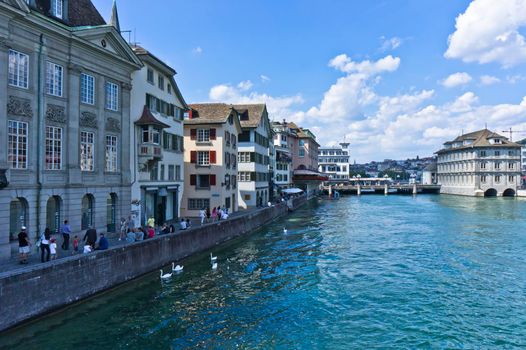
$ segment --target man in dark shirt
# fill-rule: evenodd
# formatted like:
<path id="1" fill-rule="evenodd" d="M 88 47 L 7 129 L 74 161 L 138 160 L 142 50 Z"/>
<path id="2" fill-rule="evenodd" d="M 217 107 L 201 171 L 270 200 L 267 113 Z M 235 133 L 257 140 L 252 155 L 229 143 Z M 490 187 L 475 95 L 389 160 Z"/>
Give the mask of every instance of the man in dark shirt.
<path id="1" fill-rule="evenodd" d="M 96 230 L 92 227 L 90 227 L 86 232 L 84 237 L 83 240 L 84 240 L 86 245 L 89 245 L 94 249 L 97 238 L 97 234 Z"/>
<path id="2" fill-rule="evenodd" d="M 30 243 L 28 235 L 26 231 L 26 227 L 22 225 L 21 230 L 22 231 L 18 234 L 19 248 L 20 260 L 20 264 L 26 264 L 28 263 L 27 258 L 28 253 L 29 255 L 30 249 Z"/>
<path id="3" fill-rule="evenodd" d="M 104 234 L 105 233 L 101 233 L 100 236 L 99 242 L 97 250 L 107 250 L 109 247 L 109 243 L 107 239 Z"/>

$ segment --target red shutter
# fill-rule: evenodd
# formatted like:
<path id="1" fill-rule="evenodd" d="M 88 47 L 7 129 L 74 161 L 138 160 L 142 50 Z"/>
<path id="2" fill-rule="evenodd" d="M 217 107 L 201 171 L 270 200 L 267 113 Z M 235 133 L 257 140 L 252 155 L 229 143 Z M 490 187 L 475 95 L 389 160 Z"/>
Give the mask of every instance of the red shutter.
<path id="1" fill-rule="evenodd" d="M 192 112 L 193 112 L 191 109 L 187 111 L 188 115 L 188 119 L 192 119 L 193 115 L 192 117 Z"/>
<path id="2" fill-rule="evenodd" d="M 190 175 L 190 185 L 192 186 L 196 186 L 196 175 Z"/>
<path id="3" fill-rule="evenodd" d="M 190 130 L 191 134 L 191 140 L 196 140 L 197 138 L 197 129 L 192 129 Z"/>
<path id="4" fill-rule="evenodd" d="M 211 128 L 209 132 L 210 140 L 216 140 L 216 130 L 215 128 Z"/>
<path id="5" fill-rule="evenodd" d="M 191 151 L 191 163 L 195 164 L 196 162 L 197 164 L 197 151 Z"/>
<path id="6" fill-rule="evenodd" d="M 216 151 L 210 151 L 209 156 L 210 160 L 210 164 L 216 164 Z"/>
<path id="7" fill-rule="evenodd" d="M 216 184 L 216 176 L 215 174 L 211 174 L 210 177 L 210 184 L 211 186 L 215 186 Z"/>

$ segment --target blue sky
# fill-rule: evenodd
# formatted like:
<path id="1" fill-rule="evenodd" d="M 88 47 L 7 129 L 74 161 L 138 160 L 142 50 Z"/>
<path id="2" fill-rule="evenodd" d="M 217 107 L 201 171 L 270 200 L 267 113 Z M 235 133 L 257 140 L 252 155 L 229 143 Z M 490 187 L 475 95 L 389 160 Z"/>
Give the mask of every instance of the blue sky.
<path id="1" fill-rule="evenodd" d="M 334 144 L 345 137 L 350 140 L 354 158 L 358 161 L 431 155 L 445 141 L 465 132 L 483 128 L 485 124 L 497 131 L 513 127 L 517 130 L 526 130 L 526 102 L 522 102 L 525 95 L 526 79 L 523 73 L 526 60 L 526 44 L 521 33 L 526 22 L 526 0 L 499 0 L 498 8 L 494 0 L 454 1 L 433 0 L 361 1 L 330 0 L 325 2 L 306 0 L 276 1 L 201 0 L 185 1 L 180 0 L 122 1 L 118 2 L 121 29 L 133 30 L 137 41 L 175 68 L 178 73 L 176 79 L 187 102 L 221 101 L 229 103 L 244 102 L 267 102 L 271 118 L 293 120 L 315 132 L 321 144 Z M 109 18 L 112 0 L 93 0 L 104 18 Z"/>

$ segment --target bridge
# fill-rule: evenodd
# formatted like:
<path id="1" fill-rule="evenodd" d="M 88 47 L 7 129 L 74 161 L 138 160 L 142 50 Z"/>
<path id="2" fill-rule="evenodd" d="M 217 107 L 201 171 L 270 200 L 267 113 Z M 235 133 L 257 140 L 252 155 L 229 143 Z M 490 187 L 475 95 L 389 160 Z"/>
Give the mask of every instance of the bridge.
<path id="1" fill-rule="evenodd" d="M 381 178 L 360 178 L 359 176 L 345 181 L 328 181 L 323 184 L 323 190 L 330 195 L 335 191 L 339 192 L 341 194 L 354 194 L 358 195 L 367 194 L 382 194 L 386 195 L 391 194 L 407 194 L 430 193 L 439 194 L 440 192 L 441 185 L 431 184 L 423 184 L 411 183 L 407 184 L 395 183 L 392 179 L 387 177 Z"/>

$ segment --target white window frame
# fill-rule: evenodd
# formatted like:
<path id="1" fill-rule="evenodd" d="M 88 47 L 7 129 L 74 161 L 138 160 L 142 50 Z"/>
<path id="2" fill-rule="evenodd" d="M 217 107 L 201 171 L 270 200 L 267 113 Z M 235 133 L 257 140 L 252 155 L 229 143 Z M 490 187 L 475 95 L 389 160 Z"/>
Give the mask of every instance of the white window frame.
<path id="1" fill-rule="evenodd" d="M 95 151 L 94 147 L 95 143 L 95 133 L 86 131 L 80 131 L 80 163 L 81 171 L 89 172 L 93 172 L 95 167 Z"/>
<path id="2" fill-rule="evenodd" d="M 197 129 L 197 142 L 210 142 L 210 129 Z"/>
<path id="3" fill-rule="evenodd" d="M 208 151 L 198 151 L 197 154 L 197 164 L 200 166 L 209 166 L 210 164 L 210 152 Z"/>
<path id="4" fill-rule="evenodd" d="M 106 135 L 106 172 L 118 172 L 118 137 L 114 135 Z"/>
<path id="5" fill-rule="evenodd" d="M 9 85 L 21 88 L 28 89 L 29 79 L 29 55 L 10 49 L 9 51 L 8 76 Z"/>
<path id="6" fill-rule="evenodd" d="M 63 0 L 51 0 L 51 12 L 53 16 L 58 18 L 63 19 Z"/>
<path id="7" fill-rule="evenodd" d="M 29 149 L 28 144 L 28 123 L 14 120 L 8 120 L 8 162 L 11 169 L 27 169 L 28 159 L 28 153 Z M 25 152 L 25 158 L 20 158 L 24 156 L 24 150 Z M 13 145 L 13 147 L 9 146 Z"/>
<path id="8" fill-rule="evenodd" d="M 45 141 L 45 170 L 62 170 L 62 145 L 63 129 L 59 127 L 50 126 L 46 126 Z"/>
<path id="9" fill-rule="evenodd" d="M 105 107 L 106 109 L 114 111 L 118 111 L 119 99 L 119 87 L 117 84 L 110 82 L 106 82 L 106 102 Z"/>
<path id="10" fill-rule="evenodd" d="M 85 73 L 81 73 L 81 103 L 83 103 L 93 105 L 95 104 L 95 77 L 91 75 Z"/>
<path id="11" fill-rule="evenodd" d="M 46 64 L 46 93 L 55 96 L 62 97 L 63 91 L 63 71 L 64 71 L 62 66 L 48 61 Z"/>

